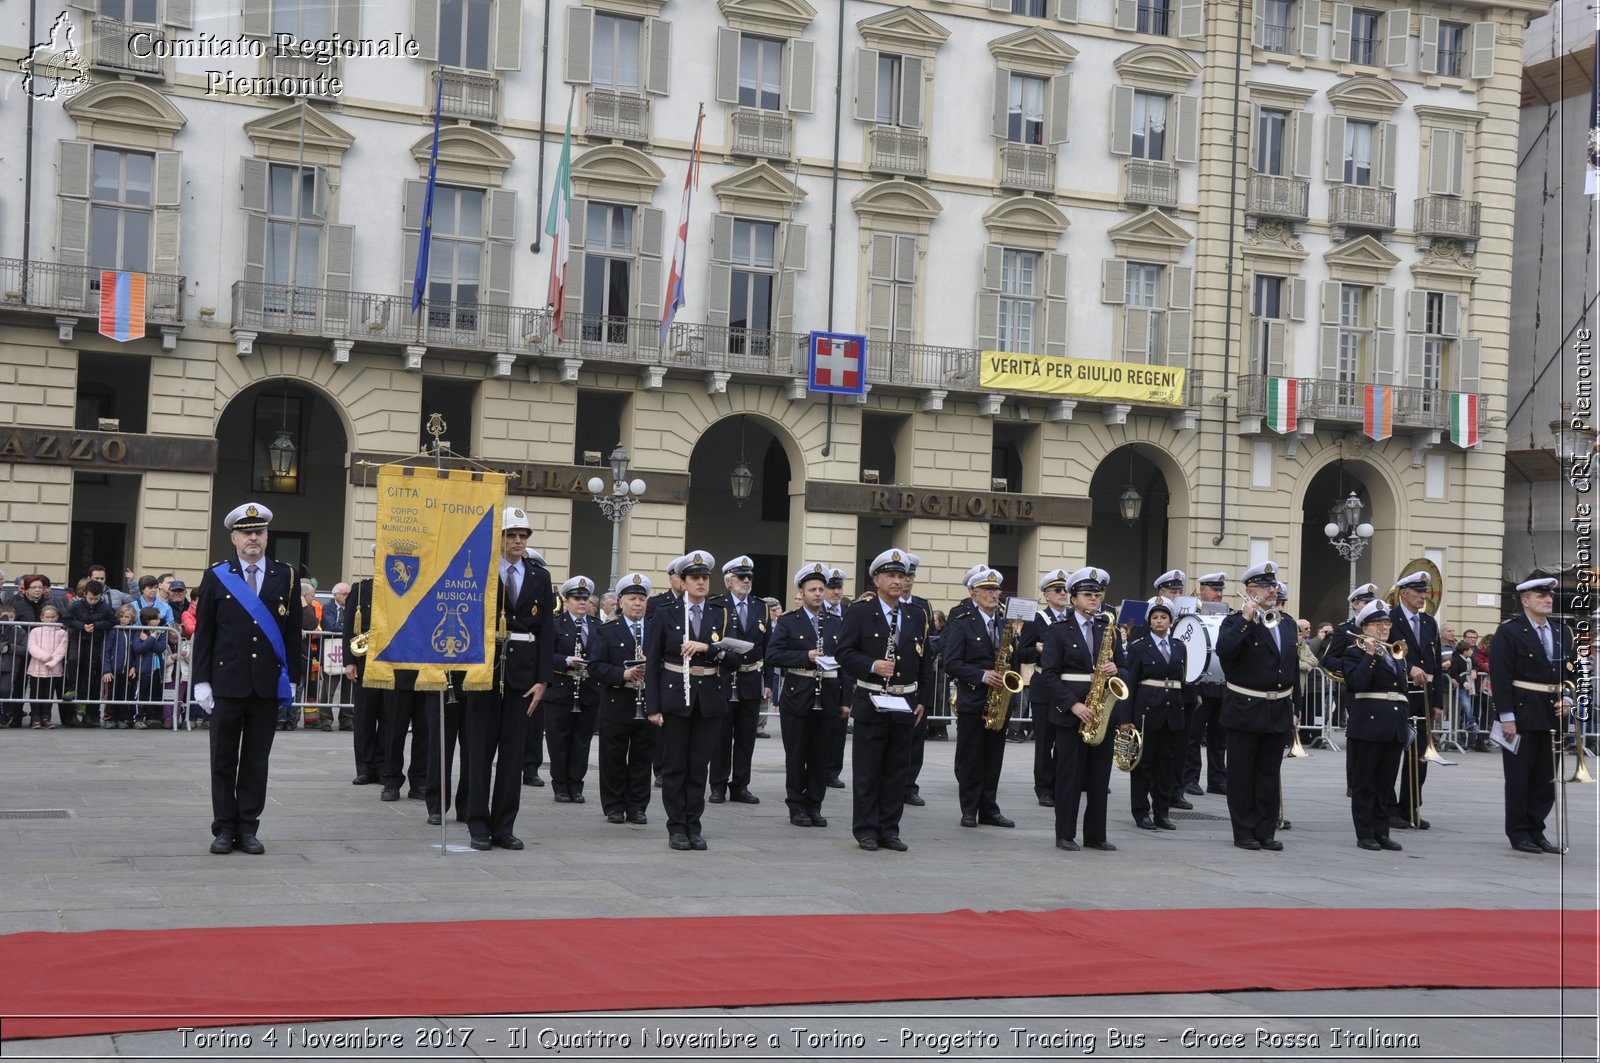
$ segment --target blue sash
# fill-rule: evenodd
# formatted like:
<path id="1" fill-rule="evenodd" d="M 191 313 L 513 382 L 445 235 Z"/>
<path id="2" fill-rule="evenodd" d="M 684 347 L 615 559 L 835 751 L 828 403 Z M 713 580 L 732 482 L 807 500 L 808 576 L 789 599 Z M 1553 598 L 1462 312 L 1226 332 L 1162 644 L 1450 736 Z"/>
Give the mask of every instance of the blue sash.
<path id="1" fill-rule="evenodd" d="M 251 590 L 241 574 L 232 572 L 227 562 L 221 562 L 211 569 L 225 588 L 238 600 L 264 635 L 277 658 L 278 666 L 277 699 L 280 708 L 287 707 L 293 703 L 293 690 L 287 672 L 285 648 L 280 630 L 258 593 Z"/>

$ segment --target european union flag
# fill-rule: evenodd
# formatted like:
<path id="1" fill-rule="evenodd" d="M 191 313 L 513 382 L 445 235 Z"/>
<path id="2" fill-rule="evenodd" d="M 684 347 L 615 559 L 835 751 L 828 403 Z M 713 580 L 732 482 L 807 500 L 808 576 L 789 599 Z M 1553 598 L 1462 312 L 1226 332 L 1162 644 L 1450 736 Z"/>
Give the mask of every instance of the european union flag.
<path id="1" fill-rule="evenodd" d="M 413 313 L 417 311 L 426 291 L 428 280 L 428 268 L 431 237 L 431 221 L 435 189 L 443 79 L 442 74 L 438 78 L 433 135 L 425 193 L 418 254 L 414 276 L 411 309 Z"/>

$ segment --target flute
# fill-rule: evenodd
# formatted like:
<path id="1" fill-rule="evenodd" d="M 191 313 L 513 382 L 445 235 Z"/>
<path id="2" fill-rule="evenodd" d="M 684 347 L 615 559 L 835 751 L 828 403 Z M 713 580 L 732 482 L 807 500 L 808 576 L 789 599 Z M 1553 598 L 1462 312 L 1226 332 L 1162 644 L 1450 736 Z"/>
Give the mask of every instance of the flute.
<path id="1" fill-rule="evenodd" d="M 686 708 L 692 707 L 691 679 L 690 671 L 692 655 L 686 652 L 682 657 L 683 673 L 684 699 Z M 684 612 L 683 635 L 685 644 L 689 641 L 690 632 L 689 619 L 689 602 L 685 594 L 684 603 Z"/>

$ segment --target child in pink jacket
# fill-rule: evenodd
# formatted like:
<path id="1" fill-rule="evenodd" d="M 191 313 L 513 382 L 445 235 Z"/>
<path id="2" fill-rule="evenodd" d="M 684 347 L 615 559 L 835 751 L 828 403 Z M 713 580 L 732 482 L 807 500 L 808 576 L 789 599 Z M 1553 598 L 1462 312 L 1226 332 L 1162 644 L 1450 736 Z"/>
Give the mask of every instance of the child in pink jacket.
<path id="1" fill-rule="evenodd" d="M 58 704 L 62 693 L 69 636 L 60 619 L 59 611 L 54 604 L 45 604 L 40 611 L 40 623 L 30 631 L 28 638 L 27 699 L 32 707 L 32 729 L 57 726 L 51 719 L 53 707 Z"/>

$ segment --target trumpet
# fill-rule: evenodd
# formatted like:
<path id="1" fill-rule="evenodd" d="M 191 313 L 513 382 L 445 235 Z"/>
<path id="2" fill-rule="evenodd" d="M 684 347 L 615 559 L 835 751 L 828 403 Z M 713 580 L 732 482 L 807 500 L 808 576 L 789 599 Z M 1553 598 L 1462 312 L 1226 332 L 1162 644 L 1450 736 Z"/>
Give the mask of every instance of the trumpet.
<path id="1" fill-rule="evenodd" d="M 1280 611 L 1275 608 L 1265 606 L 1247 591 L 1241 588 L 1239 595 L 1243 601 L 1247 601 L 1259 610 L 1261 623 L 1269 629 L 1275 629 L 1280 621 L 1281 615 Z"/>
<path id="2" fill-rule="evenodd" d="M 1363 634 L 1356 634 L 1355 638 L 1362 646 L 1365 651 L 1385 659 L 1403 660 L 1407 653 L 1407 645 L 1403 639 L 1397 640 L 1387 644 L 1374 636 Z"/>

